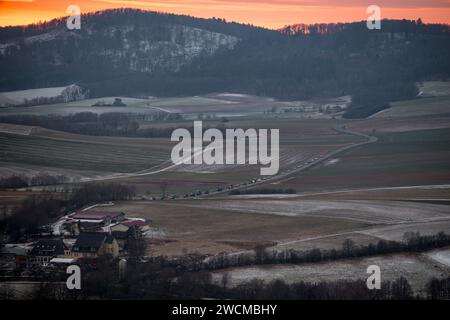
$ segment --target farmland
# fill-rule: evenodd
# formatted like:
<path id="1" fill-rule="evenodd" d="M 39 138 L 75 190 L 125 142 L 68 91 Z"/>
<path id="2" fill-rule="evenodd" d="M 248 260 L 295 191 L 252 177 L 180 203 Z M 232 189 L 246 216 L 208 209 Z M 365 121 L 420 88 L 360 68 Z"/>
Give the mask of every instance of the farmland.
<path id="1" fill-rule="evenodd" d="M 448 108 L 448 95 L 440 94 L 448 86 L 425 83 L 422 97 L 414 100 L 392 103 L 392 108 L 363 120 L 346 120 L 337 115 L 310 116 L 306 114 L 291 115 L 267 110 L 286 107 L 287 103 L 265 98 L 227 93 L 199 97 L 138 99 L 122 98 L 128 107 L 91 107 L 98 99 L 55 105 L 3 109 L 1 114 L 69 114 L 85 111 L 99 113 L 110 112 L 183 114 L 184 119 L 161 121 L 140 120 L 140 128 L 175 128 L 193 124 L 191 120 L 203 119 L 205 127 L 280 129 L 280 169 L 278 175 L 264 180 L 259 174 L 260 165 L 173 165 L 169 159 L 173 144 L 169 138 L 108 137 L 73 134 L 40 128 L 5 124 L 0 125 L 1 175 L 5 176 L 16 173 L 31 175 L 41 172 L 68 175 L 72 180 L 67 187 L 91 180 L 105 181 L 110 180 L 135 186 L 138 194 L 133 201 L 118 202 L 101 210 L 126 212 L 129 217 L 144 217 L 152 229 L 147 239 L 147 255 L 177 257 L 189 254 L 237 254 L 263 247 L 270 251 L 325 249 L 340 249 L 347 238 L 357 245 L 366 245 L 383 240 L 403 241 L 405 232 L 418 232 L 425 236 L 450 231 L 450 124 Z M 387 279 L 392 280 L 404 274 L 418 293 L 431 277 L 441 278 L 449 275 L 448 267 L 441 261 L 447 261 L 448 251 L 437 252 L 422 254 L 397 254 L 298 266 L 292 265 L 240 268 L 218 271 L 214 276 L 218 282 L 224 273 L 230 273 L 233 286 L 256 277 L 268 281 L 278 278 L 291 282 L 305 280 L 312 281 L 365 278 L 368 264 L 380 264 Z M 7 206 L 15 205 L 28 195 L 40 193 L 8 190 L 0 195 L 1 203 Z M 230 190 L 262 189 L 294 189 L 296 194 L 265 194 L 229 195 Z"/>
<path id="2" fill-rule="evenodd" d="M 27 135 L 6 133 L 0 133 L 2 174 L 17 172 L 24 173 L 45 170 L 62 174 L 78 176 L 86 176 L 133 172 L 149 168 L 157 165 L 166 160 L 170 145 L 157 139 L 152 140 L 102 137 L 91 137 L 69 134 L 47 130 L 41 130 L 36 133 Z"/>
<path id="3" fill-rule="evenodd" d="M 66 87 L 55 87 L 51 88 L 45 88 L 24 90 L 7 92 L 0 92 L 0 107 L 7 105 L 15 105 L 24 103 L 25 100 L 31 100 L 35 98 L 46 97 L 55 97 L 61 94 Z"/>
<path id="4" fill-rule="evenodd" d="M 270 266 L 239 268 L 227 270 L 215 273 L 214 276 L 215 281 L 220 282 L 224 273 L 228 274 L 231 287 L 253 279 L 263 279 L 268 282 L 277 279 L 281 279 L 288 283 L 301 282 L 313 282 L 344 280 L 363 280 L 367 279 L 367 266 L 372 265 L 376 265 L 380 266 L 383 281 L 392 281 L 402 276 L 408 280 L 415 293 L 423 295 L 426 284 L 432 278 L 444 278 L 450 276 L 450 269 L 444 265 L 427 258 L 425 255 L 408 254 L 399 254 L 401 255 L 378 256 L 360 259 L 352 259 L 336 262 L 303 265 L 299 266 L 293 265 Z"/>
<path id="5" fill-rule="evenodd" d="M 372 118 L 394 118 L 405 117 L 406 114 L 408 117 L 412 117 L 428 115 L 447 114 L 450 112 L 450 96 L 440 96 L 438 97 L 429 97 L 407 101 L 404 101 L 392 103 L 392 108 L 384 110 L 372 116 Z"/>
<path id="6" fill-rule="evenodd" d="M 127 105 L 123 107 L 117 106 L 105 106 L 93 107 L 93 105 L 99 101 L 103 101 L 107 103 L 112 103 L 115 97 L 105 97 L 107 98 L 90 99 L 65 103 L 60 103 L 27 107 L 15 107 L 1 108 L 0 113 L 3 115 L 46 115 L 50 114 L 61 115 L 67 115 L 84 112 L 91 112 L 101 114 L 111 112 L 136 113 L 143 114 L 152 114 L 156 112 L 156 110 L 148 106 L 148 100 L 146 99 L 127 98 L 125 97 L 121 98 L 123 102 Z"/>
<path id="7" fill-rule="evenodd" d="M 102 100 L 112 102 L 112 97 L 24 108 L 3 108 L 2 114 L 24 114 L 37 115 L 58 113 L 66 115 L 84 111 L 99 113 L 110 112 L 146 113 L 165 112 L 195 116 L 210 113 L 213 117 L 205 121 L 205 126 L 215 126 L 220 124 L 214 117 L 227 111 L 230 116 L 224 128 L 257 128 L 280 129 L 280 179 L 273 179 L 262 185 L 279 188 L 292 188 L 300 192 L 354 188 L 439 184 L 449 182 L 448 158 L 449 122 L 445 113 L 447 83 L 424 83 L 423 88 L 426 97 L 410 101 L 395 103 L 389 112 L 396 112 L 396 117 L 385 117 L 381 114 L 365 120 L 323 119 L 312 119 L 292 117 L 282 117 L 277 113 L 266 113 L 266 107 L 286 103 L 267 98 L 228 93 L 179 98 L 122 98 L 127 107 L 91 107 L 94 103 Z M 118 138 L 75 135 L 33 127 L 23 127 L 4 124 L 1 130 L 2 162 L 3 175 L 21 171 L 28 174 L 42 170 L 66 174 L 78 180 L 88 177 L 98 179 L 117 177 L 118 181 L 137 185 L 139 194 L 160 195 L 162 182 L 167 183 L 169 193 L 180 195 L 198 190 L 214 190 L 231 185 L 236 185 L 258 177 L 259 166 L 249 165 L 188 165 L 170 166 L 170 151 L 172 144 L 168 138 Z M 333 151 L 364 141 L 364 138 L 336 131 L 345 127 L 353 131 L 377 135 L 378 142 L 346 150 L 305 170 L 301 169 L 312 159 L 324 158 Z M 192 122 L 180 121 L 145 121 L 140 123 L 141 128 L 175 128 Z M 415 113 L 415 109 L 425 110 L 425 115 Z M 436 108 L 442 111 L 436 115 Z"/>
<path id="8" fill-rule="evenodd" d="M 401 133 L 389 133 L 376 135 L 380 138 L 377 143 L 364 146 L 341 153 L 334 162 L 324 163 L 308 171 L 284 180 L 280 184 L 284 187 L 291 187 L 301 191 L 332 189 L 374 187 L 401 186 L 429 184 L 446 184 L 450 179 L 450 151 L 449 147 L 450 131 L 446 129 L 436 129 L 434 130 L 412 131 Z"/>
<path id="9" fill-rule="evenodd" d="M 146 201 L 119 203 L 107 209 L 114 211 L 125 211 L 132 215 L 143 216 L 152 221 L 153 226 L 163 231 L 164 235 L 151 245 L 151 254 L 178 255 L 182 252 L 218 253 L 250 249 L 258 244 L 263 244 L 275 250 L 293 249 L 306 250 L 314 247 L 323 249 L 340 248 L 345 239 L 351 239 L 360 244 L 376 243 L 379 239 L 402 241 L 405 232 L 419 232 L 425 235 L 432 235 L 450 230 L 450 206 L 428 200 L 444 197 L 448 199 L 448 188 L 428 189 L 417 187 L 406 190 L 398 189 L 381 189 L 350 192 L 284 196 L 269 195 L 263 196 L 237 196 L 198 200 L 167 201 L 163 202 Z M 419 202 L 414 195 L 422 192 L 425 198 Z M 406 194 L 412 194 L 412 199 L 404 198 L 400 201 Z"/>
<path id="10" fill-rule="evenodd" d="M 103 102 L 111 105 L 116 97 L 105 97 L 71 102 L 29 107 L 12 107 L 0 109 L 3 115 L 24 114 L 30 115 L 41 114 L 51 114 L 66 115 L 83 112 L 93 112 L 99 114 L 110 112 L 117 112 L 141 114 L 153 114 L 157 112 L 189 114 L 208 113 L 214 114 L 243 115 L 255 113 L 262 113 L 273 107 L 282 106 L 282 104 L 268 98 L 261 98 L 253 96 L 240 95 L 236 96 L 218 95 L 209 95 L 200 97 L 160 98 L 149 97 L 147 98 L 139 98 L 119 97 L 126 106 L 101 106 L 93 107 L 93 105 L 99 102 Z"/>
<path id="11" fill-rule="evenodd" d="M 323 233 L 331 233 L 344 232 L 369 226 L 367 222 L 316 216 L 284 216 L 267 214 L 246 210 L 229 210 L 225 208 L 215 208 L 199 206 L 197 200 L 185 201 L 149 202 L 144 201 L 119 203 L 104 209 L 114 211 L 121 210 L 132 216 L 143 217 L 151 221 L 152 225 L 162 230 L 165 236 L 149 247 L 149 252 L 153 255 L 163 254 L 168 255 L 179 255 L 185 252 L 197 252 L 207 254 L 235 251 L 246 249 L 251 249 L 261 244 L 271 246 L 282 240 L 313 236 Z"/>
<path id="12" fill-rule="evenodd" d="M 259 175 L 259 165 L 217 165 L 213 166 L 195 165 L 185 165 L 171 166 L 170 159 L 171 145 L 169 138 L 121 138 L 86 136 L 66 133 L 34 127 L 3 124 L 0 130 L 0 144 L 3 151 L 1 162 L 6 164 L 1 168 L 4 175 L 18 172 L 29 174 L 43 170 L 73 177 L 75 181 L 86 177 L 98 179 L 115 177 L 120 181 L 136 185 L 139 192 L 146 194 L 160 194 L 161 180 L 170 184 L 169 192 L 177 194 L 189 193 L 195 190 L 212 190 L 253 179 Z M 311 159 L 363 140 L 359 137 L 334 131 L 337 120 L 318 120 L 318 126 L 305 121 L 300 125 L 294 119 L 279 119 L 278 124 L 266 117 L 246 117 L 233 118 L 226 124 L 225 128 L 280 128 L 280 171 L 297 168 Z M 185 122 L 151 122 L 144 122 L 143 127 L 168 128 L 187 125 Z M 205 126 L 214 125 L 213 121 L 205 121 Z M 39 109 L 35 109 L 35 114 L 39 114 Z M 103 159 L 106 153 L 108 159 Z"/>

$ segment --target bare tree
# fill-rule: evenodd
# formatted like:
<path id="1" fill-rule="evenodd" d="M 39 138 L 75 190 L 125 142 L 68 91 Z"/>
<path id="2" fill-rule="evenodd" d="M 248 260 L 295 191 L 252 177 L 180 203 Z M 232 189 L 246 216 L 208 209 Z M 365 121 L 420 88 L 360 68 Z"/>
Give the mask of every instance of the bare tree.
<path id="1" fill-rule="evenodd" d="M 162 181 L 160 184 L 161 193 L 162 197 L 166 197 L 168 185 L 168 182 L 166 181 Z"/>

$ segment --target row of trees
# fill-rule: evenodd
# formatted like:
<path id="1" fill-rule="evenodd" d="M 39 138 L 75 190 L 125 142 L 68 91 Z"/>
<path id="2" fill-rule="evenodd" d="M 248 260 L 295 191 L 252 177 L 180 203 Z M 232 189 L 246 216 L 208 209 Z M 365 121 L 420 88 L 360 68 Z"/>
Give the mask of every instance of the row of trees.
<path id="1" fill-rule="evenodd" d="M 98 114 L 90 112 L 83 112 L 67 115 L 20 115 L 0 116 L 0 123 L 6 123 L 22 125 L 35 126 L 72 133 L 96 136 L 115 136 L 138 137 L 171 137 L 174 130 L 183 127 L 191 132 L 192 136 L 195 130 L 191 122 L 185 124 L 169 125 L 162 127 L 155 127 L 151 126 L 151 122 L 159 122 L 163 121 L 170 122 L 177 122 L 185 119 L 179 114 L 175 114 L 160 112 L 152 114 L 140 114 L 118 113 L 117 112 Z M 225 133 L 226 128 L 225 124 L 228 120 L 222 117 L 215 125 L 209 126 L 203 126 L 205 131 L 211 128 L 215 128 Z M 150 122 L 141 127 L 140 122 Z"/>
<path id="2" fill-rule="evenodd" d="M 431 299 L 450 299 L 450 278 L 442 279 L 431 279 L 424 288 L 425 296 L 416 296 L 407 279 L 403 277 L 398 278 L 392 281 L 382 281 L 381 290 L 368 290 L 365 280 L 344 280 L 313 282 L 303 281 L 289 284 L 280 279 L 267 282 L 260 279 L 256 279 L 230 287 L 230 277 L 228 273 L 223 274 L 222 278 L 214 281 L 210 272 L 187 272 L 153 262 L 132 261 L 128 262 L 125 269 L 119 272 L 119 262 L 107 256 L 99 258 L 94 269 L 82 270 L 82 291 L 69 291 L 58 282 L 44 282 L 30 294 L 29 299 L 157 299 L 206 299 L 271 300 L 334 300 L 338 299 L 367 300 L 382 300 Z M 14 299 L 9 290 L 1 290 L 0 299 Z"/>
<path id="3" fill-rule="evenodd" d="M 406 278 L 400 278 L 394 281 L 383 281 L 381 290 L 368 290 L 364 280 L 310 283 L 304 282 L 288 284 L 281 280 L 266 282 L 262 280 L 251 280 L 231 288 L 229 276 L 225 274 L 221 281 L 213 281 L 211 273 L 207 272 L 178 272 L 174 269 L 165 267 L 152 263 L 140 263 L 127 266 L 127 271 L 122 279 L 117 275 L 117 263 L 104 261 L 99 265 L 99 269 L 87 274 L 82 285 L 83 289 L 81 298 L 85 299 L 95 297 L 103 299 L 200 299 L 209 298 L 213 299 L 264 300 L 316 300 L 339 299 L 411 299 L 415 296 Z"/>
<path id="4" fill-rule="evenodd" d="M 65 183 L 69 181 L 68 177 L 64 175 L 53 175 L 46 173 L 42 173 L 29 177 L 18 175 L 13 175 L 6 177 L 0 178 L 0 189 L 13 189 L 24 188 L 32 186 L 40 186 L 60 184 Z"/>
<path id="5" fill-rule="evenodd" d="M 370 82 L 356 88 L 352 96 L 352 102 L 342 117 L 351 119 L 354 118 L 365 118 L 369 116 L 385 109 L 390 108 L 390 102 L 410 99 L 416 97 L 418 93 L 418 90 L 415 84 L 411 81 L 385 82 L 381 81 L 375 84 Z"/>
<path id="6" fill-rule="evenodd" d="M 91 184 L 84 184 L 79 188 L 74 191 L 69 201 L 72 206 L 79 207 L 89 204 L 97 203 L 107 201 L 111 201 L 130 200 L 135 194 L 136 190 L 137 189 L 133 186 L 117 183 L 93 183 Z"/>
<path id="7" fill-rule="evenodd" d="M 263 246 L 257 246 L 252 253 L 245 253 L 229 255 L 227 254 L 220 254 L 215 256 L 207 257 L 200 255 L 194 255 L 186 256 L 177 260 L 170 260 L 155 256 L 152 260 L 161 264 L 174 267 L 178 270 L 193 271 L 209 271 L 237 267 L 258 265 L 281 264 L 299 264 L 332 261 L 349 258 L 388 254 L 406 252 L 421 252 L 450 245 L 450 235 L 441 232 L 435 235 L 423 236 L 418 233 L 406 233 L 404 242 L 381 240 L 374 244 L 362 245 L 358 246 L 350 239 L 346 239 L 343 243 L 341 249 L 335 249 L 323 250 L 316 248 L 304 251 L 300 251 L 292 249 L 282 251 L 274 250 L 269 250 Z"/>
<path id="8" fill-rule="evenodd" d="M 173 130 L 172 128 L 144 128 L 140 129 L 140 121 L 177 121 L 184 120 L 180 114 L 174 114 L 159 112 L 152 114 L 137 114 L 113 112 L 109 113 L 98 114 L 90 112 L 83 112 L 79 113 L 66 115 L 12 115 L 0 117 L 0 122 L 23 125 L 34 126 L 38 126 L 50 129 L 80 134 L 99 136 L 119 136 L 142 137 L 170 137 Z"/>
<path id="9" fill-rule="evenodd" d="M 296 194 L 296 190 L 292 188 L 283 189 L 263 188 L 255 188 L 257 189 L 241 190 L 233 190 L 228 194 L 233 195 L 244 195 L 263 194 Z"/>
<path id="10" fill-rule="evenodd" d="M 14 241 L 19 240 L 24 237 L 28 237 L 38 232 L 42 231 L 43 226 L 48 224 L 70 210 L 74 210 L 83 206 L 100 202 L 110 201 L 127 200 L 131 199 L 135 194 L 135 188 L 130 186 L 116 183 L 94 183 L 90 184 L 84 184 L 70 194 L 66 199 L 62 199 L 51 196 L 38 196 L 34 195 L 26 199 L 18 206 L 12 209 L 11 213 L 0 220 L 0 233 L 5 233 Z"/>

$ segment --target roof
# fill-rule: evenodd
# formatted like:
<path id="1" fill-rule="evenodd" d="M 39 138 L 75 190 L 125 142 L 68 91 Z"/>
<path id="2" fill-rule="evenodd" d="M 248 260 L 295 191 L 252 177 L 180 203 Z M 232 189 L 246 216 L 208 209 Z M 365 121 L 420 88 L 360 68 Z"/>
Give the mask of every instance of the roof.
<path id="1" fill-rule="evenodd" d="M 74 214 L 71 218 L 76 219 L 100 220 L 106 219 L 107 218 L 111 218 L 111 219 L 124 215 L 122 212 L 105 212 L 86 210 L 88 211 L 81 211 Z"/>
<path id="2" fill-rule="evenodd" d="M 147 225 L 148 224 L 144 221 L 140 220 L 130 220 L 128 221 L 120 223 L 128 227 L 136 226 L 137 227 L 142 227 Z"/>
<path id="3" fill-rule="evenodd" d="M 72 249 L 72 251 L 77 252 L 96 252 L 98 251 L 105 240 L 109 235 L 106 233 L 102 233 L 99 232 L 95 233 L 81 233 L 77 239 Z"/>
<path id="4" fill-rule="evenodd" d="M 67 248 L 63 241 L 60 239 L 41 239 L 36 242 L 33 248 L 30 253 L 31 255 L 38 256 L 51 256 L 62 255 Z"/>
<path id="5" fill-rule="evenodd" d="M 70 264 L 74 262 L 76 260 L 72 258 L 54 258 L 50 260 L 50 263 L 55 263 L 66 264 Z"/>
<path id="6" fill-rule="evenodd" d="M 89 220 L 91 221 L 83 221 L 79 223 L 79 227 L 83 229 L 84 230 L 94 230 L 99 229 L 104 226 L 102 222 L 98 222 L 94 220 Z"/>

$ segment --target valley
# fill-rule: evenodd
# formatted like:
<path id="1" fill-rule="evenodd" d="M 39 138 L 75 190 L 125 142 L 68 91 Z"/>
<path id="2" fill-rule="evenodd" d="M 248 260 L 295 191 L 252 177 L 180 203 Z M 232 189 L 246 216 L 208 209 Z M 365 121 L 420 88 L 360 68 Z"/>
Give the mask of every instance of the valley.
<path id="1" fill-rule="evenodd" d="M 0 273 L 10 283 L 49 282 L 60 285 L 67 264 L 83 265 L 83 285 L 88 287 L 85 299 L 194 298 L 209 299 L 266 298 L 271 289 L 282 297 L 291 289 L 291 297 L 311 298 L 308 292 L 321 292 L 320 298 L 330 298 L 349 287 L 347 297 L 380 299 L 397 297 L 428 298 L 439 282 L 439 293 L 448 295 L 450 228 L 450 137 L 449 26 L 412 20 L 383 20 L 383 30 L 368 31 L 364 21 L 337 24 L 291 25 L 277 31 L 215 18 L 209 19 L 122 8 L 83 14 L 83 29 L 66 31 L 63 18 L 28 26 L 0 28 Z M 380 266 L 384 288 L 375 292 L 366 291 L 367 266 Z M 174 160 L 175 151 L 185 136 L 189 146 Z M 276 162 L 274 174 L 265 175 L 262 171 Z M 226 161 L 210 164 L 203 160 L 217 157 Z"/>

